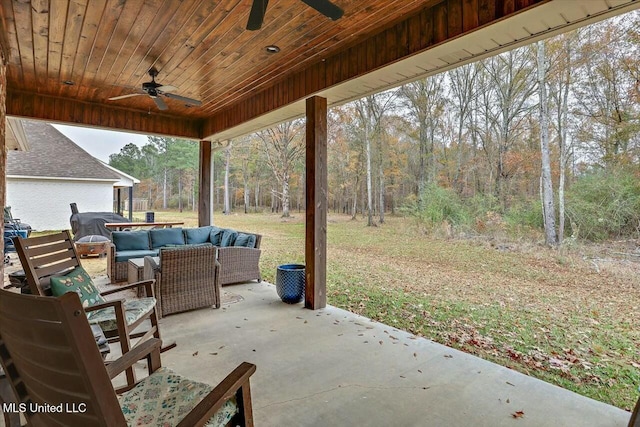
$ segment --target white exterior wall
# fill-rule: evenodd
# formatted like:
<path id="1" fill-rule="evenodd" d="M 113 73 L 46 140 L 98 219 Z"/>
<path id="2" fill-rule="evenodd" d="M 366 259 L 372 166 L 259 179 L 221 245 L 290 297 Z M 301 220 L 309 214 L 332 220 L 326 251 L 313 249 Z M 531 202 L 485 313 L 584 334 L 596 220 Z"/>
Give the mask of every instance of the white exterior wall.
<path id="1" fill-rule="evenodd" d="M 6 187 L 6 205 L 11 207 L 13 217 L 31 225 L 33 229 L 38 231 L 70 229 L 70 218 L 71 214 L 70 203 L 75 202 L 80 212 L 113 212 L 113 182 L 57 180 L 47 179 L 29 179 L 7 178 Z"/>

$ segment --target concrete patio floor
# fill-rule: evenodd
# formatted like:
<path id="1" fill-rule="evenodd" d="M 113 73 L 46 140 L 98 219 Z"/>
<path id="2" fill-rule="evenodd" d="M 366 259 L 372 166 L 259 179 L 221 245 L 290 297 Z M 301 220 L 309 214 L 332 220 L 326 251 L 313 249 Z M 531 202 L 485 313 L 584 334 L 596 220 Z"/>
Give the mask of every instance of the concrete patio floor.
<path id="1" fill-rule="evenodd" d="M 558 426 L 626 426 L 630 414 L 624 411 L 486 361 L 334 307 L 313 311 L 304 309 L 302 304 L 288 305 L 279 301 L 274 285 L 252 283 L 222 288 L 236 302 L 224 305 L 220 310 L 206 309 L 168 316 L 161 320 L 163 339 L 177 341 L 178 347 L 163 354 L 163 364 L 186 376 L 215 385 L 241 361 L 257 364 L 257 371 L 252 377 L 252 396 L 256 426 Z M 513 417 L 519 410 L 524 414 L 520 418 Z"/>

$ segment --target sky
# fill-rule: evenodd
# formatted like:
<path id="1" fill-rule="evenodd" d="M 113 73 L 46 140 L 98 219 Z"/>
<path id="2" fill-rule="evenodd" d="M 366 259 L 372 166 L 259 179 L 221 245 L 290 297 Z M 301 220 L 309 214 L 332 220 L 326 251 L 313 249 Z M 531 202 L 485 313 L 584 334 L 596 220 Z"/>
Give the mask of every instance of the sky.
<path id="1" fill-rule="evenodd" d="M 115 131 L 104 130 L 54 124 L 54 127 L 75 143 L 94 157 L 108 164 L 110 154 L 118 153 L 122 147 L 129 143 L 133 143 L 141 147 L 148 142 L 147 136 L 138 134 Z"/>

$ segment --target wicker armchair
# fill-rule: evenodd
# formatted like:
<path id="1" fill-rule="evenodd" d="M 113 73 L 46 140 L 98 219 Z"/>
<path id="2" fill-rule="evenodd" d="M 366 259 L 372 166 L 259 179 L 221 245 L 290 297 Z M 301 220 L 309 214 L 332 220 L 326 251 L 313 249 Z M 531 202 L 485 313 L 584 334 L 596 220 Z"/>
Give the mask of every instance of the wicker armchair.
<path id="1" fill-rule="evenodd" d="M 233 246 L 227 247 L 218 247 L 218 261 L 220 264 L 220 286 L 236 283 L 245 282 L 251 280 L 256 280 L 261 283 L 261 275 L 259 265 L 259 261 L 261 253 L 260 246 L 262 236 L 259 234 L 244 232 L 240 233 L 253 234 L 256 238 L 255 248 Z"/>
<path id="2" fill-rule="evenodd" d="M 159 253 L 159 263 L 155 262 L 153 258 L 148 256 L 144 258 L 144 276 L 155 279 L 155 293 L 159 315 L 163 316 L 184 311 L 207 307 L 220 308 L 220 300 L 219 265 L 216 261 L 216 248 L 212 246 L 183 246 L 185 247 L 162 248 Z"/>

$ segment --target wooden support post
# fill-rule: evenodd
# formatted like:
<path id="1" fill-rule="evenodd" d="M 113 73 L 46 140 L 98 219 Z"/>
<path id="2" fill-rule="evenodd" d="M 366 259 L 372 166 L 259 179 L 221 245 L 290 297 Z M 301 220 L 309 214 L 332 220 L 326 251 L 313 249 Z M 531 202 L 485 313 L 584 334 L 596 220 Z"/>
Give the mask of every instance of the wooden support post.
<path id="1" fill-rule="evenodd" d="M 7 86 L 6 71 L 8 58 L 6 52 L 3 40 L 0 40 L 0 206 L 5 206 L 6 202 L 6 159 L 7 155 L 6 144 L 6 100 Z M 0 265 L 0 277 L 4 277 L 4 261 Z M 2 253 L 4 258 L 4 237 L 0 245 L 0 253 Z M 4 235 L 4 223 L 0 228 L 0 232 Z"/>
<path id="2" fill-rule="evenodd" d="M 210 141 L 200 141 L 199 160 L 199 184 L 198 207 L 198 222 L 199 226 L 203 226 L 212 225 L 212 163 L 213 159 L 212 154 L 212 146 Z"/>
<path id="3" fill-rule="evenodd" d="M 324 308 L 326 304 L 326 297 L 327 207 L 327 99 L 315 96 L 306 100 L 306 231 L 305 252 L 306 274 L 305 307 L 314 310 Z"/>
<path id="4" fill-rule="evenodd" d="M 132 182 L 132 186 L 128 188 L 128 213 L 129 211 L 128 217 L 130 222 L 134 221 L 133 220 L 133 186 L 134 184 Z"/>

